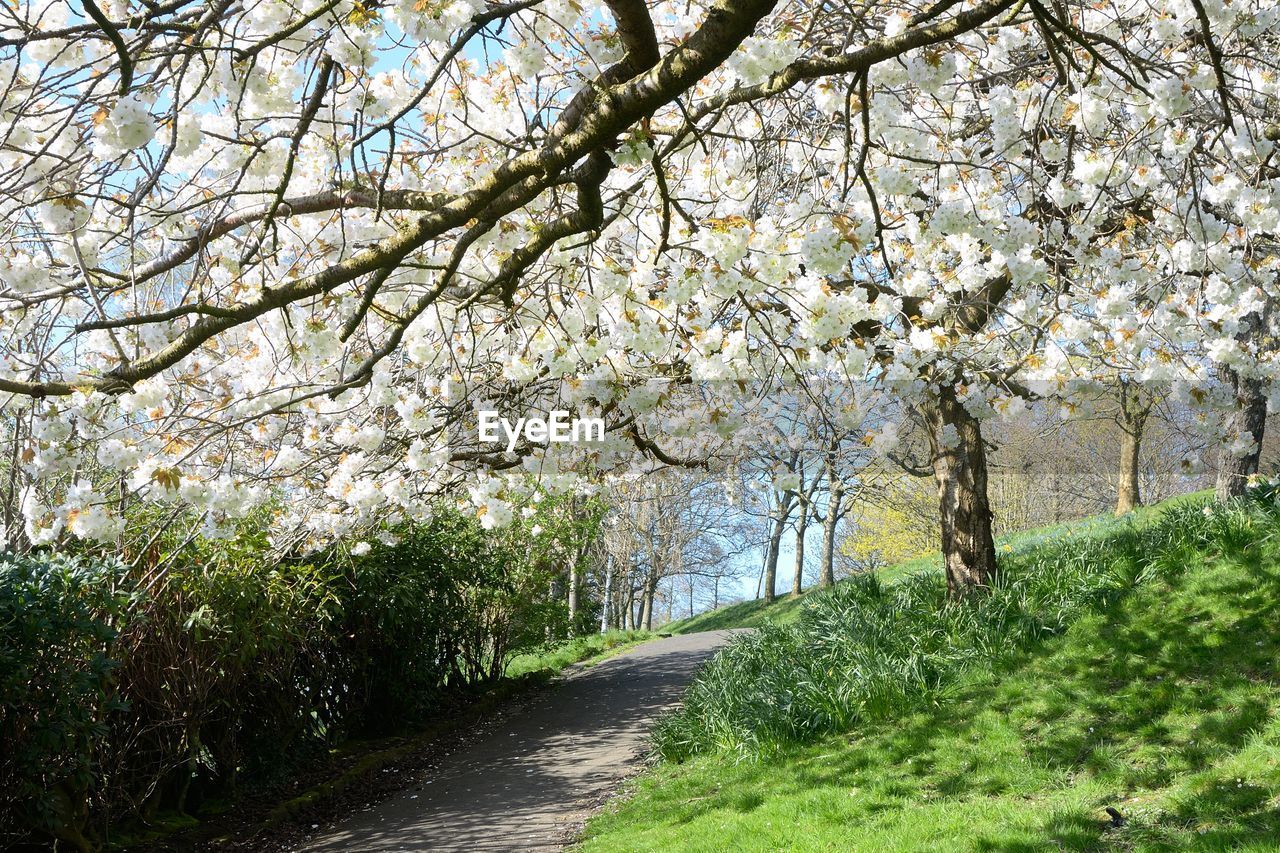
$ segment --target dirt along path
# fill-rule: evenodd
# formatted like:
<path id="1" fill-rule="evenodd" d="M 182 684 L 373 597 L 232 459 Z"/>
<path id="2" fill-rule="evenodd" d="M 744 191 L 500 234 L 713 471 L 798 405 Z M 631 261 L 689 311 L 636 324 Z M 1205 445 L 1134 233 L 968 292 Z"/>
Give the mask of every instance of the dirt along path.
<path id="1" fill-rule="evenodd" d="M 447 757 L 431 775 L 370 810 L 362 812 L 295 849 L 327 853 L 342 851 L 557 850 L 570 841 L 590 814 L 624 778 L 638 769 L 654 717 L 677 702 L 696 669 L 730 638 L 732 631 L 714 631 L 660 639 L 567 675 L 561 684 L 536 699 L 523 714 L 466 748 Z"/>

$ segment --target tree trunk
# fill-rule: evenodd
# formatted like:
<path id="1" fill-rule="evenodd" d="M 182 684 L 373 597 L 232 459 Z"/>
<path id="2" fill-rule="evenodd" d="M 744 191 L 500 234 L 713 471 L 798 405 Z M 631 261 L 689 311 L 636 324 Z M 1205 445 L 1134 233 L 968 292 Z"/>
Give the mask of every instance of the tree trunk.
<path id="1" fill-rule="evenodd" d="M 1243 454 L 1235 452 L 1227 445 L 1219 451 L 1216 497 L 1218 501 L 1225 501 L 1244 494 L 1250 477 L 1258 472 L 1266 417 L 1267 403 L 1263 382 L 1257 379 L 1242 377 L 1234 369 L 1224 368 L 1224 375 L 1234 392 L 1236 405 L 1228 420 L 1226 438 L 1229 443 L 1252 442 Z"/>
<path id="2" fill-rule="evenodd" d="M 764 568 L 763 591 L 763 599 L 766 604 L 772 603 L 776 597 L 776 585 L 777 567 L 783 523 L 776 518 L 770 535 Z"/>
<path id="3" fill-rule="evenodd" d="M 13 422 L 13 439 L 9 465 L 8 480 L 4 505 L 4 515 L 3 519 L 5 534 L 5 540 L 0 546 L 7 550 L 16 550 L 19 542 L 17 532 L 19 525 L 15 524 L 18 514 L 16 497 L 17 491 L 17 480 L 20 469 L 19 465 L 21 446 L 21 421 L 15 418 Z"/>
<path id="4" fill-rule="evenodd" d="M 570 637 L 576 633 L 576 619 L 578 607 L 579 580 L 577 562 L 575 559 L 570 565 L 568 575 L 568 585 L 567 602 Z"/>
<path id="5" fill-rule="evenodd" d="M 993 515 L 988 500 L 986 452 L 979 423 L 964 407 L 952 386 L 944 386 L 924 409 L 928 424 L 935 480 L 938 488 L 941 523 L 941 542 L 949 596 L 954 600 L 962 599 L 978 590 L 989 587 L 996 574 L 996 555 L 992 530 Z"/>
<path id="6" fill-rule="evenodd" d="M 1150 392 L 1122 377 L 1119 382 L 1119 409 L 1116 421 L 1122 432 L 1122 440 L 1115 515 L 1124 515 L 1141 505 L 1140 483 L 1139 479 L 1141 450 L 1146 421 L 1157 400 Z"/>
<path id="7" fill-rule="evenodd" d="M 656 584 L 656 568 L 652 568 L 646 578 L 642 596 L 642 605 L 641 625 L 644 631 L 652 631 L 654 603 Z"/>
<path id="8" fill-rule="evenodd" d="M 794 575 L 791 594 L 797 596 L 801 594 L 803 585 L 803 577 L 808 516 L 808 503 L 801 503 L 801 513 L 797 521 Z"/>
<path id="9" fill-rule="evenodd" d="M 827 511 L 823 526 L 823 541 L 819 585 L 824 588 L 833 586 L 835 582 L 834 573 L 834 557 L 836 534 L 840 511 L 843 498 L 843 490 L 833 486 L 828 502 Z"/>
<path id="10" fill-rule="evenodd" d="M 610 561 L 606 560 L 604 570 L 604 579 L 602 593 L 602 600 L 600 630 L 602 634 L 607 633 L 610 627 L 610 613 L 612 605 L 611 596 L 612 574 L 612 569 Z"/>
<path id="11" fill-rule="evenodd" d="M 773 524 L 768 545 L 764 570 L 764 582 L 763 599 L 766 604 L 773 603 L 776 599 L 776 588 L 777 570 L 781 541 L 791 509 L 793 498 L 789 492 L 779 498 L 779 505 L 773 517 Z"/>
<path id="12" fill-rule="evenodd" d="M 776 586 L 779 543 L 771 538 L 769 554 L 766 564 L 764 581 L 763 600 L 766 604 L 772 604 L 776 599 Z"/>
<path id="13" fill-rule="evenodd" d="M 1115 515 L 1122 516 L 1132 511 L 1141 504 L 1139 477 L 1139 465 L 1141 444 L 1143 429 L 1141 425 L 1132 425 L 1128 427 L 1122 427 L 1122 438 L 1118 487 Z"/>

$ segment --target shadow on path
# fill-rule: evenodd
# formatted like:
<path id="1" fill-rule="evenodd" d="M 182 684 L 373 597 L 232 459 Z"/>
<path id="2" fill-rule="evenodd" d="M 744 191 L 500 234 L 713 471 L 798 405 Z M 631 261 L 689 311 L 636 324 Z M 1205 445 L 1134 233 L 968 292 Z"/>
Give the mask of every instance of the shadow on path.
<path id="1" fill-rule="evenodd" d="M 560 685 L 537 699 L 524 713 L 471 746 L 447 757 L 430 778 L 345 822 L 326 835 L 296 848 L 314 853 L 346 851 L 505 850 L 559 850 L 601 800 L 625 777 L 637 768 L 653 718 L 677 702 L 699 666 L 732 636 L 727 630 L 663 638 L 569 675 Z"/>

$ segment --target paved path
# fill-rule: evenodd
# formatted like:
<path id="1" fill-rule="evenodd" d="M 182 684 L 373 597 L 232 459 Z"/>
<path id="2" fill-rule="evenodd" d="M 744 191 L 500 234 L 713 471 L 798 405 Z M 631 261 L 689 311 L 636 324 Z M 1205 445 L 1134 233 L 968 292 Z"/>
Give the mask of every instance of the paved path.
<path id="1" fill-rule="evenodd" d="M 340 851 L 559 850 L 622 778 L 634 771 L 646 745 L 646 736 L 655 714 L 677 702 L 696 668 L 730 637 L 730 631 L 716 631 L 660 639 L 568 675 L 560 685 L 537 698 L 524 713 L 467 748 L 448 756 L 417 792 L 406 791 L 340 825 L 332 834 L 313 840 L 302 850 L 329 853 Z"/>

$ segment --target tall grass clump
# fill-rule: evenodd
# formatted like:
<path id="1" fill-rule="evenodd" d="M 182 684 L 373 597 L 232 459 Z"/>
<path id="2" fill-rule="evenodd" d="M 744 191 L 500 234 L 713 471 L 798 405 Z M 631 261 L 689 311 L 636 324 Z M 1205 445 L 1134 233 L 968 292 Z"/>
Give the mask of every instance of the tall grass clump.
<path id="1" fill-rule="evenodd" d="M 872 575 L 856 577 L 812 598 L 795 624 L 765 626 L 736 640 L 703 669 L 686 695 L 684 707 L 660 720 L 655 732 L 655 749 L 667 760 L 680 760 L 701 752 L 728 751 L 747 756 L 767 755 L 783 746 L 850 728 L 859 721 L 898 713 L 941 700 L 960 674 L 976 666 L 988 666 L 1040 639 L 1064 631 L 1080 614 L 1103 607 L 1149 577 L 1176 572 L 1198 553 L 1248 544 L 1277 526 L 1276 491 L 1270 487 L 1227 507 L 1198 501 L 1179 502 L 1148 522 L 1116 521 L 1090 526 L 1001 554 L 998 579 L 989 594 L 962 602 L 947 601 L 944 580 L 938 573 L 917 574 L 888 585 Z"/>

